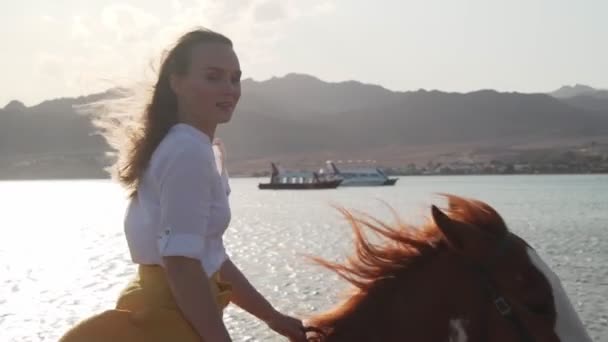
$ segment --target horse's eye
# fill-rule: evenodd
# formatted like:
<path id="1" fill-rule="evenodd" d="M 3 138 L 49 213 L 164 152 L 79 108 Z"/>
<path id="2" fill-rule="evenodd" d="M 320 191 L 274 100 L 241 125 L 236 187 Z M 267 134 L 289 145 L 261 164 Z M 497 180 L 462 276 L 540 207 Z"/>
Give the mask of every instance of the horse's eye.
<path id="1" fill-rule="evenodd" d="M 540 273 L 536 272 L 533 270 L 528 270 L 526 271 L 516 273 L 513 277 L 514 282 L 518 286 L 521 293 L 522 304 L 532 313 L 540 315 L 548 315 L 552 313 L 553 309 L 553 303 L 550 289 L 545 286 L 546 283 Z"/>
<path id="2" fill-rule="evenodd" d="M 529 311 L 540 315 L 548 315 L 552 313 L 552 309 L 553 307 L 551 303 L 547 300 L 543 300 L 535 303 L 526 303 L 526 306 Z"/>

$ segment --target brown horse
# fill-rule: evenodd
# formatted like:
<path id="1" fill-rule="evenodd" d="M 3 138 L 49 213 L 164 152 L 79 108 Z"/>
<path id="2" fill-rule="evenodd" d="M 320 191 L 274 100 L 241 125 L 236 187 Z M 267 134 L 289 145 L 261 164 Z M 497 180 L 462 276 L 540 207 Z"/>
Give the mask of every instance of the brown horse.
<path id="1" fill-rule="evenodd" d="M 354 286 L 354 290 L 341 305 L 330 311 L 310 319 L 308 323 L 312 328 L 321 331 L 319 339 L 326 342 L 345 341 L 351 342 L 374 341 L 384 342 L 399 341 L 434 342 L 455 341 L 503 341 L 582 342 L 591 341 L 556 276 L 525 241 L 509 231 L 503 220 L 493 208 L 482 202 L 447 195 L 448 207 L 444 212 L 433 205 L 431 219 L 422 227 L 409 226 L 400 221 L 394 227 L 367 215 L 340 209 L 352 226 L 355 234 L 356 253 L 345 265 L 317 259 L 320 264 L 334 271 Z M 365 230 L 376 233 L 386 241 L 382 244 L 375 244 L 365 237 Z"/>

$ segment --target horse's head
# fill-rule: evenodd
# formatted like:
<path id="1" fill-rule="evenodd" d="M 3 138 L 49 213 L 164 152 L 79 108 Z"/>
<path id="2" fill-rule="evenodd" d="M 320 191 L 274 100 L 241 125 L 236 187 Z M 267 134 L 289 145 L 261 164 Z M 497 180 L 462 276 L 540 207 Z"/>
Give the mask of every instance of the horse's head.
<path id="1" fill-rule="evenodd" d="M 311 319 L 311 324 L 327 332 L 326 341 L 478 341 L 590 341 L 556 276 L 525 241 L 509 231 L 499 214 L 485 203 L 447 195 L 448 207 L 444 212 L 433 205 L 429 223 L 422 227 L 407 226 L 401 221 L 394 227 L 364 214 L 355 214 L 346 210 L 341 210 L 352 226 L 355 234 L 356 254 L 344 264 L 316 260 L 335 272 L 355 286 L 355 291 L 336 309 Z M 365 230 L 373 231 L 386 241 L 381 244 L 372 243 L 364 234 Z"/>

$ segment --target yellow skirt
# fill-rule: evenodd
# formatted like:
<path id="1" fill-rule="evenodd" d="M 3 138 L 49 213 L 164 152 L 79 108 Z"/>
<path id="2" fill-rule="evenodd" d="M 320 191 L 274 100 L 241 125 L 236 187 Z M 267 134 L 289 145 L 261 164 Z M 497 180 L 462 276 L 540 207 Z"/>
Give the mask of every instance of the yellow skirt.
<path id="1" fill-rule="evenodd" d="M 152 342 L 169 341 L 200 342 L 201 338 L 183 317 L 174 300 L 163 268 L 159 266 L 146 266 L 140 265 L 137 276 L 120 295 L 115 310 L 109 310 L 89 318 L 79 323 L 71 329 L 61 338 L 59 342 L 121 342 L 125 341 L 134 342 L 143 341 Z M 210 286 L 220 312 L 230 303 L 231 285 L 221 281 L 217 273 L 210 278 Z"/>

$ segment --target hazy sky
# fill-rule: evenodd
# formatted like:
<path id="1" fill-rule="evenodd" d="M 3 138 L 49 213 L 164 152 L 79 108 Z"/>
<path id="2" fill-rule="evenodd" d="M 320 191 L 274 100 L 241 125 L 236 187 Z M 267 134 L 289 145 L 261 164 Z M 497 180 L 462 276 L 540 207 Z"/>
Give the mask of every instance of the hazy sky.
<path id="1" fill-rule="evenodd" d="M 357 80 L 381 85 L 394 90 L 436 89 L 463 92 L 491 87 L 502 91 L 540 92 L 553 90 L 565 84 L 581 83 L 608 89 L 608 0 L 263 0 L 137 0 L 131 1 L 21 0 L 5 2 L 0 13 L 0 73 L 0 107 L 15 98 L 30 106 L 46 99 L 87 94 L 127 82 L 153 79 L 152 66 L 158 64 L 160 52 L 180 33 L 196 25 L 202 25 L 226 34 L 233 39 L 246 78 L 262 80 L 292 72 L 307 73 L 328 81 Z"/>

